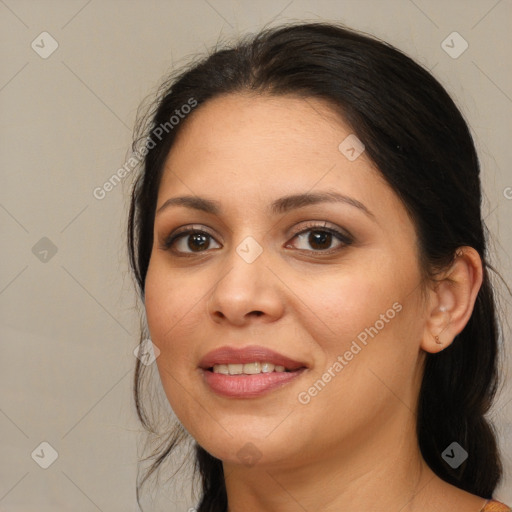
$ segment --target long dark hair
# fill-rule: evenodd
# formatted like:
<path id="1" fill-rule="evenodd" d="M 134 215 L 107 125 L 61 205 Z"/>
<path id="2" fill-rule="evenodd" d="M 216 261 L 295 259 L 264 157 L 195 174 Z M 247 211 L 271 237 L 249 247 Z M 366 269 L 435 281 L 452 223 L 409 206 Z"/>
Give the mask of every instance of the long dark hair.
<path id="1" fill-rule="evenodd" d="M 490 279 L 486 243 L 487 233 L 481 214 L 481 197 L 479 161 L 468 126 L 448 93 L 430 73 L 401 52 L 385 42 L 332 23 L 286 24 L 276 28 L 268 28 L 220 49 L 216 48 L 206 56 L 170 78 L 163 84 L 152 107 L 140 119 L 132 148 L 138 152 L 142 141 L 153 140 L 134 183 L 128 222 L 128 241 L 130 261 L 142 300 L 153 240 L 153 227 L 157 195 L 164 162 L 187 118 L 170 127 L 169 120 L 175 111 L 195 110 L 182 108 L 187 104 L 198 108 L 212 98 L 232 93 L 249 91 L 256 94 L 289 95 L 327 100 L 364 144 L 366 152 L 403 203 L 415 225 L 419 240 L 422 271 L 430 278 L 453 261 L 457 248 L 469 245 L 478 251 L 484 265 L 483 281 L 471 316 L 466 326 L 449 347 L 436 354 L 427 353 L 419 398 L 417 420 L 417 434 L 422 455 L 429 466 L 440 478 L 471 493 L 490 499 L 501 478 L 502 467 L 494 428 L 486 417 L 498 388 L 498 325 L 494 294 Z M 228 508 L 222 463 L 195 443 L 195 468 L 203 486 L 198 512 L 223 512 Z M 185 436 L 179 423 L 164 442 L 144 480 L 166 460 Z M 149 431 L 153 428 L 141 401 L 143 364 L 137 359 L 134 385 L 135 401 L 140 421 Z M 455 440 L 470 454 L 465 462 L 455 470 L 444 461 L 441 453 Z M 157 128 L 167 126 L 165 133 Z"/>

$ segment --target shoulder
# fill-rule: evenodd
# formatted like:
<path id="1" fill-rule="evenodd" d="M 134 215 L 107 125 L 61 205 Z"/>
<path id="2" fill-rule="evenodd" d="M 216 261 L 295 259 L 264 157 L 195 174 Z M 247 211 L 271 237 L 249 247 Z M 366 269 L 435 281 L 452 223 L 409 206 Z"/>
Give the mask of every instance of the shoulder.
<path id="1" fill-rule="evenodd" d="M 489 500 L 482 510 L 479 512 L 512 512 L 512 509 L 506 505 L 496 500 Z"/>

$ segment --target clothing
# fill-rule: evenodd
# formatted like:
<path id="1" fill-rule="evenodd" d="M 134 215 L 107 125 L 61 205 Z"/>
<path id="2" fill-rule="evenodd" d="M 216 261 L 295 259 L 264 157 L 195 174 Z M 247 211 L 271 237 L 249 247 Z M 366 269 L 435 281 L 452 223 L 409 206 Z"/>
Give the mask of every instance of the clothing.
<path id="1" fill-rule="evenodd" d="M 496 500 L 488 500 L 488 501 L 484 507 L 480 512 L 512 512 L 512 509 L 506 505 Z"/>

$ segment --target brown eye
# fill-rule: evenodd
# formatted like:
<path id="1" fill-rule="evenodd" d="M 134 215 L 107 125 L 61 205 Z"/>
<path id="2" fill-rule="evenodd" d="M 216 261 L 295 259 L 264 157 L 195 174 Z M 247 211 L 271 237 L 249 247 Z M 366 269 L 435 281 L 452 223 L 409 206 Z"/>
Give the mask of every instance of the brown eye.
<path id="1" fill-rule="evenodd" d="M 212 240 L 214 240 L 212 236 L 204 231 L 188 229 L 188 230 L 173 234 L 169 239 L 164 242 L 164 249 L 171 249 L 175 252 L 180 253 L 196 253 L 203 252 L 211 248 L 210 245 Z"/>
<path id="2" fill-rule="evenodd" d="M 293 236 L 292 240 L 297 238 L 306 247 L 294 247 L 300 250 L 312 252 L 329 254 L 353 243 L 353 239 L 348 235 L 333 228 L 328 228 L 323 225 L 313 225 Z M 220 248 L 220 246 L 210 234 L 203 230 L 191 229 L 187 229 L 172 234 L 165 240 L 162 246 L 163 250 L 170 250 L 177 254 L 196 254 L 204 252 L 210 249 Z M 212 247 L 212 240 L 218 247 Z M 293 247 L 290 243 L 285 247 Z M 337 245 L 333 246 L 337 241 Z"/>
<path id="3" fill-rule="evenodd" d="M 332 233 L 324 231 L 315 231 L 311 230 L 309 235 L 307 239 L 308 243 L 312 247 L 316 249 L 323 250 L 329 249 L 331 245 L 333 237 Z"/>
<path id="4" fill-rule="evenodd" d="M 314 225 L 296 234 L 293 239 L 297 238 L 303 245 L 303 247 L 296 247 L 300 250 L 303 250 L 317 252 L 322 252 L 326 251 L 333 252 L 340 249 L 346 245 L 350 245 L 353 241 L 349 236 L 337 230 L 318 225 Z M 338 242 L 337 247 L 336 245 L 333 249 L 332 244 Z"/>
<path id="5" fill-rule="evenodd" d="M 208 249 L 209 243 L 209 235 L 201 232 L 196 232 L 181 238 L 188 240 L 187 244 L 187 248 L 191 249 L 192 251 L 196 251 L 196 250 L 200 251 Z"/>

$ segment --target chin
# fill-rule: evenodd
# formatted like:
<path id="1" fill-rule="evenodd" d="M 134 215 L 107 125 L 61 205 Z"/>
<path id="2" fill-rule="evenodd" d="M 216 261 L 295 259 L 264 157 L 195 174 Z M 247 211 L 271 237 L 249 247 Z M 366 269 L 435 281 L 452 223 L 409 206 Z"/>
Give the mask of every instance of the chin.
<path id="1" fill-rule="evenodd" d="M 290 447 L 289 440 L 277 436 L 273 439 L 248 435 L 237 433 L 231 437 L 228 436 L 218 440 L 210 438 L 203 443 L 198 439 L 198 443 L 211 455 L 227 464 L 251 467 L 257 466 L 262 467 L 268 467 L 300 463 L 296 456 L 304 451 L 298 445 Z"/>

